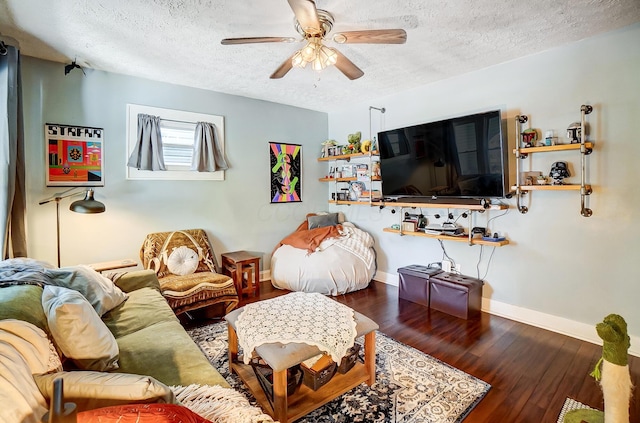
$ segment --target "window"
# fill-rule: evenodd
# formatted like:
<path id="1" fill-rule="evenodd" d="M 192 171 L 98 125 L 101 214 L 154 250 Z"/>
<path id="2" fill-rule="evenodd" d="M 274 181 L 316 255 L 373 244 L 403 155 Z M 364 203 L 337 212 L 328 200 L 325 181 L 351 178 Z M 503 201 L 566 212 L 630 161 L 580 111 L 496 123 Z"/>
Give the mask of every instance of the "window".
<path id="1" fill-rule="evenodd" d="M 162 180 L 224 180 L 224 170 L 213 172 L 204 172 L 190 171 L 191 163 L 194 152 L 194 134 L 197 121 L 209 122 L 215 125 L 217 138 L 220 148 L 224 155 L 224 118 L 220 116 L 138 105 L 127 104 L 127 156 L 125 160 L 127 179 Z M 136 145 L 138 115 L 139 113 L 160 116 L 161 120 L 160 128 L 162 137 L 164 161 L 167 171 L 152 171 L 140 170 L 126 166 L 126 162 Z"/>

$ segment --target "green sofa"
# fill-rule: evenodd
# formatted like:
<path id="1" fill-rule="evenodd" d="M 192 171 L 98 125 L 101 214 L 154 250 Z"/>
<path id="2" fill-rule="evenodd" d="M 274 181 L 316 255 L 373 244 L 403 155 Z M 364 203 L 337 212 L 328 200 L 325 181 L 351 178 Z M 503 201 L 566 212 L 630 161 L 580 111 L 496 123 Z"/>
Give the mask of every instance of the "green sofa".
<path id="1" fill-rule="evenodd" d="M 161 294 L 159 284 L 154 272 L 149 270 L 127 272 L 114 282 L 128 297 L 124 302 L 102 316 L 102 319 L 115 338 L 119 349 L 118 369 L 114 372 L 149 376 L 168 386 L 180 385 L 187 386 L 192 384 L 229 386 L 219 372 L 212 366 L 199 348 L 186 332 Z M 0 288 L 0 321 L 7 319 L 14 319 L 28 322 L 50 334 L 42 301 L 43 288 L 36 285 L 15 285 Z M 38 386 L 45 398 L 50 398 L 43 387 Z M 172 396 L 167 401 L 176 401 Z"/>

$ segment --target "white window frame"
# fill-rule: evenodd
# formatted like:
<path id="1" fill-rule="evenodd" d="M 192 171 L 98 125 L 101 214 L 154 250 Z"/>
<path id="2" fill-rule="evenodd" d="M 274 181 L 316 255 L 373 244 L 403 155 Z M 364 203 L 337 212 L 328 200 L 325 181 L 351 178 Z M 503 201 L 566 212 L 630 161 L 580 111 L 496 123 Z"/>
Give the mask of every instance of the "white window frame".
<path id="1" fill-rule="evenodd" d="M 135 148 L 137 137 L 137 133 L 138 113 L 146 114 L 158 116 L 162 119 L 193 123 L 200 121 L 208 122 L 215 125 L 218 145 L 224 156 L 225 144 L 224 117 L 221 116 L 177 110 L 132 104 L 127 104 L 127 112 L 126 127 L 127 137 L 126 141 L 127 147 L 127 155 L 125 159 L 126 173 L 126 179 L 131 180 L 200 180 L 223 181 L 225 176 L 225 171 L 221 170 L 213 172 L 202 172 L 169 168 L 164 171 L 157 171 L 141 170 L 127 166 L 126 163 Z"/>

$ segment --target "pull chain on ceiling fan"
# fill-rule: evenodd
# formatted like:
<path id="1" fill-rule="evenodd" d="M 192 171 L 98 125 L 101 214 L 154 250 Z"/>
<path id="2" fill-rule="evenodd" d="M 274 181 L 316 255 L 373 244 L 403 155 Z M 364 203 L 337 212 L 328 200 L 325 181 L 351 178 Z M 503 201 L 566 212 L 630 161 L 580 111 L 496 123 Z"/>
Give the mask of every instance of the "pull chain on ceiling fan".
<path id="1" fill-rule="evenodd" d="M 330 13 L 321 9 L 317 9 L 314 0 L 287 0 L 295 16 L 295 29 L 302 35 L 306 45 L 283 62 L 269 78 L 278 79 L 283 77 L 294 67 L 303 68 L 310 63 L 313 69 L 317 71 L 321 70 L 328 66 L 334 65 L 352 81 L 360 77 L 365 73 L 335 48 L 324 46 L 323 41 L 333 27 L 334 19 Z M 407 35 L 403 29 L 382 29 L 373 30 L 348 31 L 334 34 L 332 40 L 339 44 L 353 43 L 386 44 L 402 44 L 406 42 Z M 242 38 L 227 38 L 220 41 L 224 45 L 281 42 L 291 42 L 299 41 L 291 37 L 246 37 Z"/>

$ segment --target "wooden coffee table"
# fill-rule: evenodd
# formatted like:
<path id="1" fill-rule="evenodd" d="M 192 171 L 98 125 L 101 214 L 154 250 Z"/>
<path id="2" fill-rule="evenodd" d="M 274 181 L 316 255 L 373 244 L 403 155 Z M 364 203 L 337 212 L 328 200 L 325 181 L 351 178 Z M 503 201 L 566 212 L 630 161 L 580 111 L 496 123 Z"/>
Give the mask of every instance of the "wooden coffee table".
<path id="1" fill-rule="evenodd" d="M 307 414 L 365 382 L 370 386 L 375 382 L 375 330 L 379 326 L 362 314 L 355 312 L 357 337 L 364 335 L 364 363 L 356 362 L 355 366 L 347 373 L 343 374 L 336 373 L 327 384 L 314 391 L 303 384 L 296 393 L 287 396 L 287 369 L 321 353 L 317 347 L 304 344 L 298 344 L 290 343 L 285 345 L 278 343 L 264 344 L 256 348 L 256 352 L 273 370 L 273 407 L 259 383 L 251 366 L 244 364 L 242 358 L 238 356 L 238 338 L 235 328 L 235 322 L 242 309 L 236 309 L 225 317 L 228 323 L 229 363 L 231 371 L 237 374 L 253 395 L 264 410 L 281 423 L 294 422 Z M 287 357 L 298 357 L 292 359 L 287 362 Z"/>

